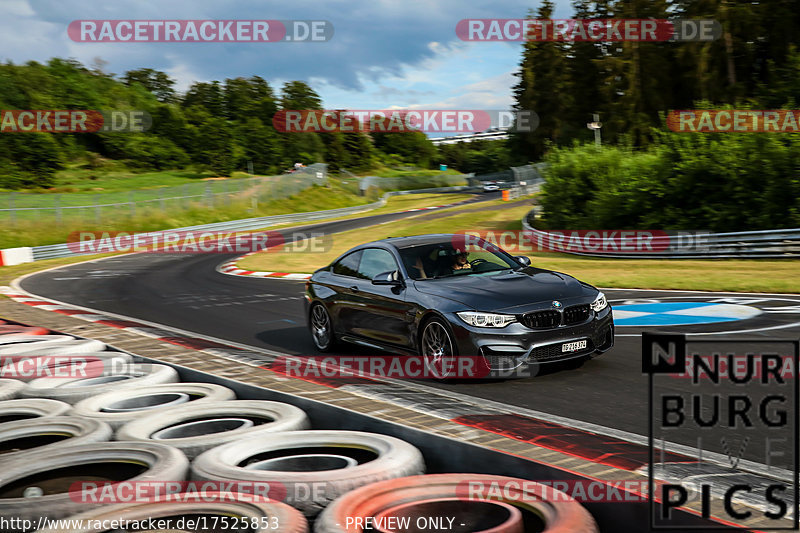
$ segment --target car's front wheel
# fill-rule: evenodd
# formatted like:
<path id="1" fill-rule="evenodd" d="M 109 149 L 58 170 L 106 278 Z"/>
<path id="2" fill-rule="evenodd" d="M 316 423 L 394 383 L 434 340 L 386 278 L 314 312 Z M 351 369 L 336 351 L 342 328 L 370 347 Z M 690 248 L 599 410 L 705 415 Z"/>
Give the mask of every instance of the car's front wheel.
<path id="1" fill-rule="evenodd" d="M 330 316 L 325 306 L 320 303 L 314 303 L 310 309 L 309 320 L 309 326 L 312 338 L 316 348 L 322 352 L 327 352 L 333 349 L 336 342 L 335 336 L 333 330 L 333 324 Z"/>
<path id="2" fill-rule="evenodd" d="M 420 351 L 429 372 L 438 379 L 446 379 L 456 377 L 457 352 L 455 343 L 449 329 L 442 319 L 435 317 L 425 323 L 420 338 Z"/>

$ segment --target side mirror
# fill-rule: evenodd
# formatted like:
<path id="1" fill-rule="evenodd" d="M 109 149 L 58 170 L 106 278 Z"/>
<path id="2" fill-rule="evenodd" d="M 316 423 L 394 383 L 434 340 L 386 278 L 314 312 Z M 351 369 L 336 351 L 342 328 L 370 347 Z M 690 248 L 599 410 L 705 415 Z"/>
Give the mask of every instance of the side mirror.
<path id="1" fill-rule="evenodd" d="M 396 286 L 402 286 L 403 282 L 398 279 L 398 271 L 388 271 L 379 274 L 374 277 L 371 282 L 373 285 Z"/>
<path id="2" fill-rule="evenodd" d="M 528 266 L 532 263 L 531 262 L 530 258 L 526 256 L 514 256 L 514 259 L 519 263 L 524 266 Z"/>

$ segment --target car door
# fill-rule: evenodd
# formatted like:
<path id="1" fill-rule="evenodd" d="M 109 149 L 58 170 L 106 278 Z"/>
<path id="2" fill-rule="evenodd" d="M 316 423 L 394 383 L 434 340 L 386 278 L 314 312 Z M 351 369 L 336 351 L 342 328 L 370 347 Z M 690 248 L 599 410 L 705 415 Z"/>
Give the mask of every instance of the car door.
<path id="1" fill-rule="evenodd" d="M 334 297 L 329 298 L 329 311 L 333 320 L 334 330 L 337 334 L 350 333 L 357 322 L 356 312 L 361 304 L 360 298 L 358 293 L 361 287 L 358 283 L 360 274 L 358 272 L 362 251 L 358 250 L 343 257 L 331 266 L 331 281 L 328 286 L 335 291 Z"/>
<path id="2" fill-rule="evenodd" d="M 359 291 L 353 297 L 358 302 L 353 313 L 354 323 L 352 329 L 353 333 L 363 338 L 401 347 L 411 347 L 411 329 L 415 312 L 413 305 L 406 302 L 406 288 L 372 284 L 371 280 L 380 273 L 391 271 L 399 271 L 399 267 L 393 254 L 388 250 L 381 248 L 367 248 L 362 250 L 356 283 Z"/>

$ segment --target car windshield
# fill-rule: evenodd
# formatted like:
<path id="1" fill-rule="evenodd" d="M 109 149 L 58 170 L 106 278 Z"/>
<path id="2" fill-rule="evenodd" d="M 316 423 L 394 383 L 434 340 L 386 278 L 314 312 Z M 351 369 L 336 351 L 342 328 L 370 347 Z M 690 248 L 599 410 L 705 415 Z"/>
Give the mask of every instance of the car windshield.
<path id="1" fill-rule="evenodd" d="M 432 244 L 405 247 L 399 250 L 402 260 L 410 278 L 417 280 L 439 279 L 449 277 L 486 274 L 511 269 L 519 269 L 523 266 L 506 252 L 494 245 L 481 239 L 460 236 L 455 239 Z"/>

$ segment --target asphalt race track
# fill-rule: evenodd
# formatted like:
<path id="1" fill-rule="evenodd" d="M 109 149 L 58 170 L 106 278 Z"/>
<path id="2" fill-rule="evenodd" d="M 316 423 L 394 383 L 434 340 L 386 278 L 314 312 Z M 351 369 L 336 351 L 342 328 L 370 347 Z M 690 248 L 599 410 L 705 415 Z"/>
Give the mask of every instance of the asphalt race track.
<path id="1" fill-rule="evenodd" d="M 758 295 L 609 289 L 604 291 L 615 310 L 617 333 L 615 349 L 577 368 L 551 365 L 531 376 L 499 381 L 461 382 L 425 381 L 426 385 L 504 404 L 517 406 L 641 435 L 648 434 L 648 378 L 642 372 L 641 335 L 642 331 L 689 333 L 690 344 L 694 340 L 750 339 L 759 342 L 772 339 L 798 339 L 800 335 L 800 295 Z M 232 256 L 216 254 L 196 255 L 134 254 L 60 268 L 26 278 L 20 286 L 30 293 L 63 302 L 159 323 L 216 338 L 290 354 L 316 354 L 305 325 L 302 301 L 304 282 L 228 276 L 218 273 L 214 268 Z M 314 231 L 332 233 L 380 223 L 419 213 L 396 213 L 306 226 Z M 742 456 L 764 463 L 765 443 L 756 439 Z M 370 355 L 368 349 L 354 346 L 342 351 L 340 355 Z M 709 449 L 720 450 L 718 434 L 711 434 Z"/>

